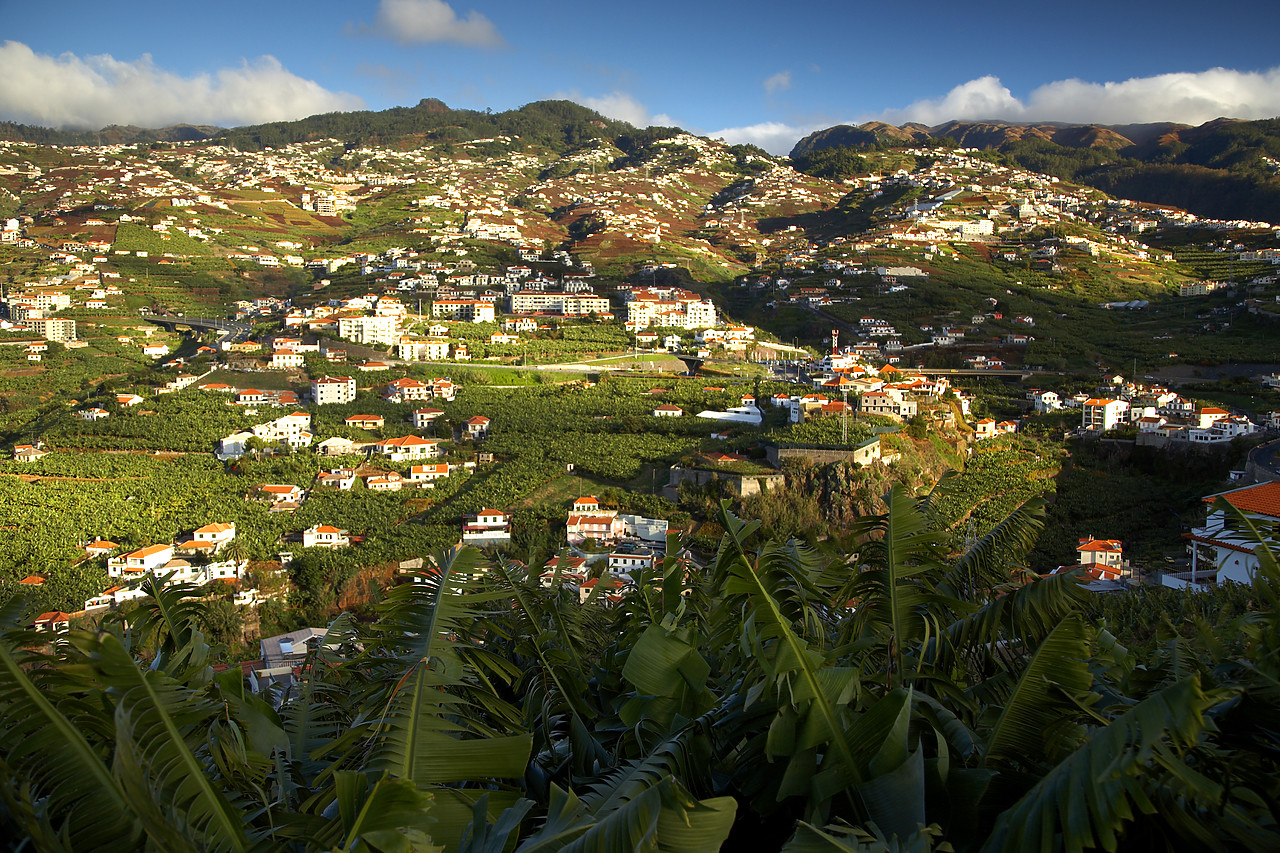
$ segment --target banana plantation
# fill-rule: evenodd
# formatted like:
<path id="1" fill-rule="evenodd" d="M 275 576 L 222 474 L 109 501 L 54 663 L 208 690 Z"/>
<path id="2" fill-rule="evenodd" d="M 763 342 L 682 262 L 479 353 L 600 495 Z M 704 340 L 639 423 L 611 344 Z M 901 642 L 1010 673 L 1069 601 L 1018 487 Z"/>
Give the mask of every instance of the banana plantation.
<path id="1" fill-rule="evenodd" d="M 961 542 L 940 522 L 933 501 L 896 490 L 886 498 L 887 513 L 862 519 L 850 539 L 821 548 L 764 539 L 757 524 L 722 509 L 723 538 L 710 566 L 695 569 L 673 541 L 666 559 L 609 607 L 598 587 L 584 603 L 554 575 L 464 548 L 434 554 L 425 581 L 395 586 L 372 621 L 336 618 L 285 692 L 253 694 L 237 667 L 215 673 L 203 606 L 180 587 L 157 589 L 125 618 L 57 638 L 21 629 L 22 600 L 7 602 L 0 648 L 0 842 L 13 851 L 295 851 L 523 853 L 550 851 L 1049 851 L 1280 850 L 1280 567 L 1263 545 L 1253 586 L 1235 591 L 1230 612 L 1160 595 L 1101 606 L 1073 573 L 1036 577 L 1022 565 L 1044 522 L 1040 504 L 1026 503 L 976 541 Z"/>

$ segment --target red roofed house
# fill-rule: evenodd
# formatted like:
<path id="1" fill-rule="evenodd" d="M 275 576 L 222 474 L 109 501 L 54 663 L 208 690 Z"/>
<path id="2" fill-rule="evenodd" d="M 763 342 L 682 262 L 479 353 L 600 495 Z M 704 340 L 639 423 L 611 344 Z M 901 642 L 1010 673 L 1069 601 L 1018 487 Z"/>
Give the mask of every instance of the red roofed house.
<path id="1" fill-rule="evenodd" d="M 566 525 L 567 542 L 572 545 L 577 545 L 589 538 L 598 542 L 615 540 L 621 536 L 625 528 L 625 523 L 614 514 L 569 514 Z"/>
<path id="2" fill-rule="evenodd" d="M 173 558 L 174 546 L 169 544 L 155 544 L 118 557 L 108 559 L 108 574 L 112 577 L 135 576 L 160 569 Z"/>
<path id="3" fill-rule="evenodd" d="M 573 513 L 584 513 L 599 511 L 599 502 L 596 496 L 593 495 L 576 498 L 573 504 Z"/>
<path id="4" fill-rule="evenodd" d="M 302 489 L 296 485 L 288 484 L 266 484 L 261 487 L 262 494 L 267 497 L 274 503 L 289 501 L 295 502 L 300 500 L 302 496 Z"/>
<path id="5" fill-rule="evenodd" d="M 683 415 L 683 409 L 677 406 L 669 404 L 665 404 L 656 408 L 652 411 L 652 415 L 656 417 L 679 417 Z"/>
<path id="6" fill-rule="evenodd" d="M 33 627 L 38 631 L 44 631 L 54 633 L 63 633 L 70 629 L 70 614 L 59 611 L 41 613 L 33 622 Z"/>
<path id="7" fill-rule="evenodd" d="M 1224 510 L 1213 506 L 1221 498 L 1250 521 L 1274 548 L 1280 523 L 1280 482 L 1267 482 L 1211 495 L 1202 499 L 1210 506 L 1204 526 L 1193 528 L 1189 535 L 1192 560 L 1191 583 L 1216 576 L 1217 584 L 1226 581 L 1249 584 L 1259 564 L 1254 551 L 1258 544 L 1245 525 Z"/>
<path id="8" fill-rule="evenodd" d="M 316 525 L 303 531 L 303 547 L 321 547 L 333 549 L 350 546 L 350 538 L 347 531 L 328 525 Z"/>
<path id="9" fill-rule="evenodd" d="M 97 540 L 85 546 L 86 553 L 89 558 L 93 558 L 108 555 L 120 546 L 116 543 L 105 540 Z"/>
<path id="10" fill-rule="evenodd" d="M 366 488 L 375 491 L 400 491 L 403 487 L 403 479 L 399 473 L 393 471 L 365 476 L 364 481 Z"/>
<path id="11" fill-rule="evenodd" d="M 193 539 L 198 542 L 209 542 L 218 548 L 234 539 L 236 534 L 235 523 L 212 523 L 195 529 L 193 533 Z"/>
<path id="12" fill-rule="evenodd" d="M 20 444 L 22 445 L 15 445 L 13 456 L 14 460 L 20 462 L 29 462 L 37 460 L 49 454 L 49 452 L 38 445 Z"/>
<path id="13" fill-rule="evenodd" d="M 1115 580 L 1127 573 L 1123 557 L 1123 547 L 1119 540 L 1097 540 L 1090 537 L 1080 538 L 1078 546 L 1079 564 L 1095 579 Z"/>
<path id="14" fill-rule="evenodd" d="M 509 542 L 511 537 L 510 530 L 510 519 L 501 511 L 490 509 L 482 509 L 475 517 L 474 521 L 468 522 L 463 525 L 462 539 L 464 543 L 482 546 Z"/>
<path id="15" fill-rule="evenodd" d="M 410 435 L 398 438 L 388 439 L 377 442 L 375 446 L 376 451 L 393 462 L 398 462 L 429 458 L 438 455 L 439 441 Z"/>
<path id="16" fill-rule="evenodd" d="M 539 577 L 540 585 L 548 588 L 552 586 L 558 569 L 561 582 L 565 584 L 581 584 L 587 580 L 586 558 L 580 557 L 568 557 L 562 562 L 558 556 L 547 561 L 543 570 Z"/>
<path id="17" fill-rule="evenodd" d="M 1097 398 L 1092 398 L 1085 401 L 1082 408 L 1082 428 L 1093 431 L 1107 431 L 1115 428 L 1121 424 L 1122 415 L 1128 411 L 1129 406 L 1128 401 Z"/>
<path id="18" fill-rule="evenodd" d="M 410 466 L 409 481 L 425 487 L 434 487 L 434 480 L 447 477 L 449 473 L 449 465 L 445 462 L 431 463 Z"/>
<path id="19" fill-rule="evenodd" d="M 468 437 L 479 440 L 488 436 L 490 425 L 490 419 L 484 416 L 475 416 L 465 421 L 463 427 Z"/>
<path id="20" fill-rule="evenodd" d="M 1224 409 L 1213 407 L 1204 407 L 1200 410 L 1198 427 L 1201 429 L 1207 429 L 1216 421 L 1229 417 L 1230 413 Z"/>
<path id="21" fill-rule="evenodd" d="M 377 415 L 364 415 L 363 414 L 349 416 L 344 419 L 344 424 L 348 426 L 364 429 L 377 429 L 385 426 L 385 417 Z"/>

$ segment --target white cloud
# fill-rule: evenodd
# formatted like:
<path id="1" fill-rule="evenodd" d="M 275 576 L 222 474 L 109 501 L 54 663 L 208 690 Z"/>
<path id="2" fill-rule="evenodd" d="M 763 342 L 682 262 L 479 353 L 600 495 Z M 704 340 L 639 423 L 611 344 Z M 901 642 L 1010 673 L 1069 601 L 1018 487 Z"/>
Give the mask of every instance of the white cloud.
<path id="1" fill-rule="evenodd" d="M 943 98 L 917 101 L 903 110 L 886 112 L 887 120 L 897 122 L 914 121 L 932 125 L 955 119 L 978 119 L 997 118 L 1020 119 L 1025 108 L 995 76 L 986 76 L 968 82 L 954 88 Z"/>
<path id="2" fill-rule="evenodd" d="M 809 133 L 830 126 L 825 124 L 802 126 L 789 125 L 779 122 L 765 122 L 754 125 L 741 127 L 727 128 L 708 134 L 711 138 L 719 138 L 730 144 L 753 144 L 772 154 L 779 155 L 787 155 L 798 140 Z"/>
<path id="3" fill-rule="evenodd" d="M 792 87 L 792 75 L 790 70 L 784 70 L 770 76 L 764 80 L 763 87 L 766 93 L 771 95 L 780 92 L 788 90 Z"/>
<path id="4" fill-rule="evenodd" d="M 554 98 L 570 100 L 595 111 L 608 118 L 626 122 L 638 128 L 653 126 L 680 126 L 679 121 L 664 113 L 650 114 L 647 108 L 630 94 L 617 90 L 598 97 L 585 96 L 576 90 L 566 93 L 558 93 Z"/>
<path id="5" fill-rule="evenodd" d="M 111 124 L 131 124 L 146 127 L 160 127 L 178 123 L 238 125 L 299 118 L 318 113 L 359 108 L 364 104 L 355 95 L 333 92 L 287 71 L 275 57 L 266 56 L 209 74 L 186 77 L 158 68 L 147 54 L 132 62 L 119 61 L 108 55 L 78 57 L 69 53 L 56 57 L 36 53 L 23 43 L 9 40 L 0 45 L 0 117 L 16 122 L 61 128 L 96 129 Z"/>
<path id="6" fill-rule="evenodd" d="M 1195 125 L 1220 117 L 1259 119 L 1280 116 L 1280 67 L 1260 72 L 1244 72 L 1216 67 L 1202 72 L 1182 72 L 1135 78 L 1119 82 L 1096 83 L 1075 79 L 1051 82 L 1034 89 L 1024 101 L 1017 98 L 995 77 L 981 77 L 956 87 L 940 99 L 920 100 L 901 110 L 887 111 L 883 117 L 889 121 L 918 121 L 930 125 L 952 120 L 995 119 L 1113 124 L 1173 121 Z"/>
<path id="7" fill-rule="evenodd" d="M 492 48 L 505 46 L 505 41 L 492 22 L 482 14 L 471 9 L 465 17 L 459 17 L 452 7 L 443 0 L 381 0 L 372 26 L 362 29 L 406 45 L 449 42 L 471 47 Z"/>

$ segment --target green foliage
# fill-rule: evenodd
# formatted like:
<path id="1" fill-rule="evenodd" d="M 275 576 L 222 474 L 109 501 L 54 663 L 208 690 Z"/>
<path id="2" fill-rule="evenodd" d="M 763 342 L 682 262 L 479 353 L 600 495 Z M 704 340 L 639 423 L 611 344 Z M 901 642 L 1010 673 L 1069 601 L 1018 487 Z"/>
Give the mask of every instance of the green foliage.
<path id="1" fill-rule="evenodd" d="M 590 139 L 610 137 L 620 133 L 640 134 L 625 123 L 606 119 L 593 111 L 568 101 L 540 101 L 500 113 L 450 109 L 435 99 L 425 99 L 414 107 L 397 107 L 378 112 L 363 111 L 323 114 L 292 122 L 281 122 L 237 128 L 220 133 L 216 139 L 220 143 L 248 150 L 324 138 L 349 140 L 353 142 L 378 141 L 409 137 L 438 142 L 461 141 L 505 135 L 517 137 L 526 144 L 544 145 L 563 152 Z"/>
<path id="2" fill-rule="evenodd" d="M 247 692 L 236 669 L 214 677 L 204 628 L 217 620 L 187 588 L 155 589 L 126 629 L 118 619 L 50 644 L 14 625 L 21 603 L 0 607 L 0 712 L 1 826 L 43 849 L 249 848 L 497 851 L 715 850 L 749 836 L 754 850 L 1021 850 L 1273 848 L 1279 840 L 1269 807 L 1280 791 L 1271 728 L 1278 709 L 1280 566 L 1264 549 L 1247 607 L 1182 636 L 1124 647 L 1136 612 L 1103 605 L 1115 634 L 1099 625 L 1072 575 L 1024 582 L 1014 571 L 1043 522 L 1031 504 L 964 546 L 931 519 L 937 496 L 918 503 L 900 489 L 885 498 L 886 514 L 865 520 L 856 554 L 758 538 L 758 526 L 722 510 L 723 540 L 710 568 L 687 564 L 674 537 L 667 557 L 609 608 L 596 596 L 582 606 L 557 574 L 545 585 L 522 563 L 485 561 L 471 548 L 435 553 L 422 581 L 393 589 L 370 626 L 340 616 L 310 654 L 290 691 L 264 697 Z"/>

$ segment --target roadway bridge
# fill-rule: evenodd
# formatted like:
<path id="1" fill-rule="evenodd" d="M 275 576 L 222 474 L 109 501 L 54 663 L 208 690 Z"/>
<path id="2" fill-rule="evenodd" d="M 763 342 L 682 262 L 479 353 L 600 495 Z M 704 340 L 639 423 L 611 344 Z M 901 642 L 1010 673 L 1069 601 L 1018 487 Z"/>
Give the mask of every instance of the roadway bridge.
<path id="1" fill-rule="evenodd" d="M 219 331 L 224 338 L 245 339 L 250 335 L 252 328 L 249 324 L 241 323 L 213 318 L 183 317 L 172 315 L 161 315 L 147 312 L 141 314 L 141 319 L 173 330 L 176 326 L 182 326 Z"/>

